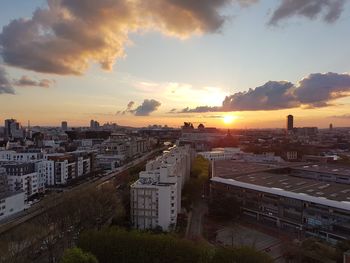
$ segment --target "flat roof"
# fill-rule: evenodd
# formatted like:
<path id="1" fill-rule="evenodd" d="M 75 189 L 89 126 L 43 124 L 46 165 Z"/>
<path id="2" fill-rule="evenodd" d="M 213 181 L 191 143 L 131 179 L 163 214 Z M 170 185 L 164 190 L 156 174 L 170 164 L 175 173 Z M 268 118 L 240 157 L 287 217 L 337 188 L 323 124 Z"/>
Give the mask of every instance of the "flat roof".
<path id="1" fill-rule="evenodd" d="M 225 161 L 215 161 L 214 166 L 213 177 L 221 179 L 219 180 L 212 180 L 224 183 L 233 184 L 239 186 L 236 182 L 262 187 L 261 191 L 268 191 L 267 189 L 272 189 L 279 190 L 279 192 L 287 192 L 299 194 L 299 197 L 306 195 L 320 199 L 326 199 L 338 202 L 348 202 L 350 205 L 350 185 L 332 182 L 328 182 L 294 176 L 281 170 L 278 174 L 275 169 L 291 167 L 287 165 L 275 165 L 275 167 L 269 164 L 263 164 L 238 162 L 227 160 Z M 324 172 L 323 171 L 320 167 L 320 172 Z M 296 198 L 297 194 L 293 197 Z"/>
<path id="2" fill-rule="evenodd" d="M 350 166 L 339 165 L 331 164 L 316 164 L 312 163 L 314 164 L 305 164 L 298 167 L 294 167 L 293 169 L 304 171 L 315 172 L 319 172 L 337 175 L 343 176 L 350 177 Z"/>
<path id="3" fill-rule="evenodd" d="M 300 163 L 290 164 L 292 163 L 263 163 L 243 161 L 227 160 L 219 160 L 214 162 L 213 166 L 216 174 L 223 178 L 234 178 L 241 175 L 253 173 L 279 169 L 286 168 L 296 165 L 300 165 Z"/>

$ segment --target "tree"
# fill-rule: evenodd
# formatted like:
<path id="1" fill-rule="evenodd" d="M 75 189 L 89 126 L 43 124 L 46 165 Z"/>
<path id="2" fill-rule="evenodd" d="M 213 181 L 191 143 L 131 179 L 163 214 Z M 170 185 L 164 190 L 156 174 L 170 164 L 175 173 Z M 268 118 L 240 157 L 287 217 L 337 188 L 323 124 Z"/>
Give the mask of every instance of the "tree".
<path id="1" fill-rule="evenodd" d="M 262 263 L 268 263 L 272 262 L 269 256 L 252 248 L 245 247 L 228 249 L 220 248 L 216 248 L 203 243 L 193 242 L 175 237 L 167 234 L 156 234 L 148 232 L 131 231 L 115 228 L 109 228 L 99 231 L 94 230 L 85 232 L 81 235 L 78 242 L 78 247 L 95 255 L 100 263 L 117 262 L 140 263 L 138 262 L 149 263 L 232 263 L 253 263 L 257 262 Z"/>
<path id="2" fill-rule="evenodd" d="M 257 262 L 262 263 L 271 263 L 274 261 L 265 253 L 261 252 L 249 247 L 241 247 L 239 248 L 231 249 L 223 248 L 219 248 L 215 250 L 215 254 L 210 262 L 213 263 L 238 263 L 236 262 L 243 263 L 253 263 Z"/>
<path id="3" fill-rule="evenodd" d="M 71 248 L 73 249 L 68 249 L 65 251 L 60 263 L 98 263 L 98 261 L 96 258 L 96 257 L 89 253 L 87 253 L 78 248 Z"/>

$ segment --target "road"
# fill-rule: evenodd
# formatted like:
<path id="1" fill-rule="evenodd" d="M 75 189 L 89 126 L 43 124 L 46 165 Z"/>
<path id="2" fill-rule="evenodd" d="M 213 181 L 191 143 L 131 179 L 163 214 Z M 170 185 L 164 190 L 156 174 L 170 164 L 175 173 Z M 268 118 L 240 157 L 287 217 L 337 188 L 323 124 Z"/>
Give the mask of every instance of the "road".
<path id="1" fill-rule="evenodd" d="M 187 236 L 187 238 L 192 239 L 196 239 L 201 237 L 202 235 L 202 219 L 204 215 L 208 212 L 208 207 L 206 201 L 203 199 L 198 199 L 194 204 L 191 214 Z"/>
<path id="2" fill-rule="evenodd" d="M 28 209 L 17 214 L 9 220 L 5 221 L 6 222 L 0 224 L 0 235 L 23 223 L 36 217 L 42 214 L 46 211 L 58 205 L 62 202 L 64 196 L 71 192 L 78 191 L 88 188 L 92 186 L 98 187 L 103 184 L 112 179 L 117 177 L 120 174 L 126 171 L 130 168 L 136 166 L 145 161 L 150 159 L 156 153 L 167 148 L 164 147 L 150 152 L 143 156 L 139 158 L 134 160 L 127 164 L 119 168 L 115 171 L 106 173 L 103 177 L 93 179 L 82 183 L 74 187 L 70 188 L 60 193 L 53 193 L 49 195 L 45 198 L 39 202 L 33 205 Z"/>

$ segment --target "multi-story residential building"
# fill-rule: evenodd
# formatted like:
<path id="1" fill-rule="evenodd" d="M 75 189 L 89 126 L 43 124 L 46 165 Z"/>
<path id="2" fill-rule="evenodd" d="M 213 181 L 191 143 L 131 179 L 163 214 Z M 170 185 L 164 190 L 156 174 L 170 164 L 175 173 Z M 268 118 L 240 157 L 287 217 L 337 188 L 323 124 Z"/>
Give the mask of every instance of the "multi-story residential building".
<path id="1" fill-rule="evenodd" d="M 0 168 L 0 220 L 2 220 L 11 215 L 21 211 L 25 208 L 25 195 L 24 191 L 9 192 L 9 188 L 7 182 L 7 176 L 6 169 L 2 168 Z"/>
<path id="2" fill-rule="evenodd" d="M 130 193 L 131 195 L 131 219 L 134 227 L 140 229 L 151 229 L 159 226 L 166 232 L 176 225 L 177 215 L 181 210 L 181 189 L 189 175 L 191 165 L 194 155 L 191 148 L 187 146 L 185 147 L 174 147 L 155 160 L 148 162 L 146 166 L 146 171 L 140 172 L 139 178 L 131 187 Z"/>
<path id="3" fill-rule="evenodd" d="M 84 176 L 90 174 L 93 169 L 93 164 L 94 160 L 93 154 L 88 152 L 82 151 L 75 151 L 77 152 L 64 153 L 48 154 L 44 156 L 45 160 L 52 161 L 54 162 L 54 172 L 53 181 L 52 178 L 48 181 L 48 185 L 65 185 L 70 181 L 79 177 Z"/>
<path id="4" fill-rule="evenodd" d="M 55 184 L 54 177 L 55 172 L 54 167 L 54 161 L 50 160 L 46 160 L 42 159 L 34 162 L 35 164 L 35 171 L 37 172 L 38 176 L 38 189 L 39 193 L 41 193 L 45 192 L 46 186 L 52 186 Z"/>
<path id="5" fill-rule="evenodd" d="M 3 151 L 0 151 L 0 161 L 7 161 L 26 162 L 30 162 L 30 161 L 43 159 L 43 154 L 41 150 L 33 151 L 22 151 L 18 152 L 13 150 L 7 150 Z"/>
<path id="6" fill-rule="evenodd" d="M 24 191 L 25 195 L 25 200 L 27 200 L 34 195 L 39 193 L 39 183 L 38 174 L 35 170 L 35 163 L 24 163 L 10 162 L 2 165 L 2 167 L 6 170 L 9 189 L 12 192 Z"/>
<path id="7" fill-rule="evenodd" d="M 5 169 L 0 167 L 0 196 L 3 195 L 8 192 L 9 188 L 8 190 L 7 174 Z"/>
<path id="8" fill-rule="evenodd" d="M 239 203 L 243 214 L 266 224 L 273 225 L 281 229 L 298 233 L 302 235 L 317 236 L 333 242 L 350 238 L 350 186 L 348 180 L 350 176 L 350 168 L 341 168 L 326 166 L 284 163 L 280 164 L 267 164 L 230 161 L 214 161 L 211 182 L 211 193 L 214 202 L 220 200 L 220 196 L 231 195 L 235 197 Z"/>

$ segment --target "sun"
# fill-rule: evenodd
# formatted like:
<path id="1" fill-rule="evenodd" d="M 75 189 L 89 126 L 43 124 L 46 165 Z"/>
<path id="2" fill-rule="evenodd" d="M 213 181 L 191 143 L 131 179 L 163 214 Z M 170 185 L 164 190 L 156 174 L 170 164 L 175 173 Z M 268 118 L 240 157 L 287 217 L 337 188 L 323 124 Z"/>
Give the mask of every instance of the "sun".
<path id="1" fill-rule="evenodd" d="M 227 115 L 223 116 L 223 122 L 226 124 L 230 124 L 236 119 L 235 116 L 230 115 Z"/>

